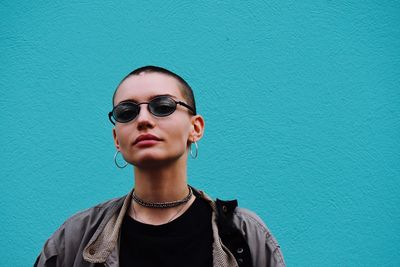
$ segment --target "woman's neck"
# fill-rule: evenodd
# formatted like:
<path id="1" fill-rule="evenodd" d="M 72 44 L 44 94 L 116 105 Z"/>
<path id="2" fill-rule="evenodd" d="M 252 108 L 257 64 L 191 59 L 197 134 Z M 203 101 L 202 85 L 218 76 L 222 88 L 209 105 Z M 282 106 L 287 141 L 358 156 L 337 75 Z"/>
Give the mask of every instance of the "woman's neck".
<path id="1" fill-rule="evenodd" d="M 187 181 L 186 162 L 178 163 L 166 166 L 159 166 L 151 168 L 134 168 L 135 182 L 135 195 L 146 202 L 169 202 L 183 199 L 187 196 L 189 191 Z M 131 217 L 139 221 L 147 224 L 158 225 L 166 223 L 178 217 L 186 211 L 194 201 L 195 197 L 193 195 L 187 203 L 186 203 L 176 207 L 163 209 L 157 209 L 145 207 L 140 205 L 134 201 L 131 201 L 131 205 L 128 212 Z"/>
<path id="2" fill-rule="evenodd" d="M 183 198 L 188 194 L 187 181 L 187 171 L 185 161 L 181 165 L 179 161 L 174 164 L 165 166 L 149 168 L 140 168 L 136 167 L 134 168 L 135 184 L 135 194 L 142 199 L 149 202 L 165 202 L 178 200 Z"/>

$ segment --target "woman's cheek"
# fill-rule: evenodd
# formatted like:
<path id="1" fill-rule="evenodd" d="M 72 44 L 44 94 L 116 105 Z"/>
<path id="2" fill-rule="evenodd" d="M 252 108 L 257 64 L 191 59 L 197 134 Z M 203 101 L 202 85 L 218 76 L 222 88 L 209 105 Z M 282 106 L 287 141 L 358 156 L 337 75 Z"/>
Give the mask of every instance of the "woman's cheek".
<path id="1" fill-rule="evenodd" d="M 119 141 L 120 147 L 120 149 L 125 150 L 129 149 L 130 145 L 131 141 L 130 143 L 129 129 L 119 129 L 119 131 L 117 133 L 117 137 Z"/>

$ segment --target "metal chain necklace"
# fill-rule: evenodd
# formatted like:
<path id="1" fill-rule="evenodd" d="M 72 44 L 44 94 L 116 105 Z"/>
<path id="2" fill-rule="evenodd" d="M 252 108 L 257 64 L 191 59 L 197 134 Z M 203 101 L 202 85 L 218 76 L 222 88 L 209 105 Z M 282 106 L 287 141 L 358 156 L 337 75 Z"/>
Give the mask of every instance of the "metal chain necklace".
<path id="1" fill-rule="evenodd" d="M 132 198 L 135 202 L 144 207 L 151 208 L 161 208 L 161 209 L 165 208 L 169 208 L 176 207 L 183 204 L 187 203 L 189 201 L 193 194 L 193 192 L 190 186 L 188 186 L 189 191 L 188 195 L 184 198 L 180 200 L 173 201 L 167 202 L 148 202 L 143 200 L 137 196 L 136 195 L 134 191 L 133 190 L 132 197 Z"/>

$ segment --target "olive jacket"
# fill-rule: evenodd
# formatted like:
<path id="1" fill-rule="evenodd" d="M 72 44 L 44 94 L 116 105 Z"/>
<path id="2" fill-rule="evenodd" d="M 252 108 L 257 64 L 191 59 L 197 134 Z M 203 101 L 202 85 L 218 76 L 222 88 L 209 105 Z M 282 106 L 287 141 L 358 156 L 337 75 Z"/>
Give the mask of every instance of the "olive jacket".
<path id="1" fill-rule="evenodd" d="M 119 238 L 122 221 L 130 205 L 132 191 L 127 195 L 120 198 L 113 199 L 78 213 L 69 218 L 46 242 L 34 265 L 40 267 L 51 267 L 68 266 L 91 267 L 100 266 L 119 267 Z M 256 267 L 284 267 L 285 263 L 279 245 L 266 226 L 258 216 L 249 210 L 237 207 L 233 213 L 233 224 L 241 231 L 249 246 L 252 264 Z M 214 240 L 212 249 L 214 267 L 240 267 L 240 257 L 237 261 L 233 254 L 221 241 L 216 221 L 216 203 L 202 191 L 193 189 L 195 194 L 206 200 L 211 206 L 213 210 L 212 219 L 212 228 Z"/>

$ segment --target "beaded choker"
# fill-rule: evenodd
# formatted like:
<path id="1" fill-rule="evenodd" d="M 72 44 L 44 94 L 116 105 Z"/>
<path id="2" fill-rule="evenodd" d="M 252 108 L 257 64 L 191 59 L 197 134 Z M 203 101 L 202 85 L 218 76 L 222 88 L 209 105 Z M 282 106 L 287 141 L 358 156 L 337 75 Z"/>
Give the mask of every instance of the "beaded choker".
<path id="1" fill-rule="evenodd" d="M 150 208 L 170 208 L 178 206 L 184 204 L 188 202 L 192 196 L 193 193 L 191 188 L 192 187 L 188 186 L 189 191 L 188 195 L 184 198 L 180 200 L 173 201 L 167 202 L 147 202 L 143 200 L 136 196 L 134 190 L 132 194 L 132 199 L 137 203 L 142 206 Z"/>

